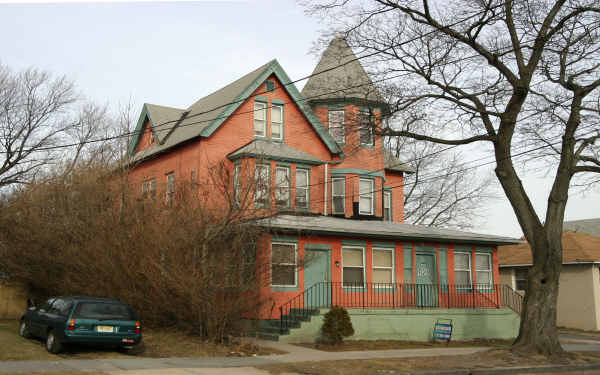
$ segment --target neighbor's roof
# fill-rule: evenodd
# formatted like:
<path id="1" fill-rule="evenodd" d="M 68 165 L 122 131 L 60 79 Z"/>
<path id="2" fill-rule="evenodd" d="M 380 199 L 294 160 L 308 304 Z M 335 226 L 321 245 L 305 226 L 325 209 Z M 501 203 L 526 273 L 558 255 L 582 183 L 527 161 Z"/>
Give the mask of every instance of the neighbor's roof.
<path id="1" fill-rule="evenodd" d="M 185 110 L 148 104 L 144 104 L 129 151 L 132 155 L 139 141 L 146 117 L 149 118 L 154 130 L 163 134 L 158 138 L 159 142 L 135 154 L 132 161 L 137 161 L 166 150 L 174 146 L 197 137 L 209 137 L 272 73 L 276 76 L 293 99 L 296 104 L 325 144 L 332 153 L 337 153 L 341 151 L 331 136 L 302 98 L 296 87 L 276 60 L 273 60 L 228 85 L 197 101 Z"/>
<path id="2" fill-rule="evenodd" d="M 310 233 L 328 235 L 343 235 L 357 237 L 393 240 L 410 240 L 440 242 L 465 243 L 488 245 L 511 244 L 519 244 L 520 240 L 512 238 L 444 229 L 401 223 L 384 221 L 362 220 L 347 219 L 328 216 L 300 216 L 283 214 L 267 218 L 260 219 L 259 224 L 281 232 L 290 233 Z"/>
<path id="3" fill-rule="evenodd" d="M 413 173 L 417 170 L 407 164 L 402 162 L 397 158 L 390 152 L 384 148 L 384 168 L 387 170 L 399 172 Z"/>
<path id="4" fill-rule="evenodd" d="M 582 233 L 578 233 L 571 231 L 565 231 L 562 236 L 563 258 L 563 263 L 583 263 L 600 262 L 600 237 L 595 237 Z M 517 245 L 505 246 L 499 247 L 499 262 L 500 266 L 532 265 L 532 258 L 529 243 L 522 243 Z"/>
<path id="5" fill-rule="evenodd" d="M 600 218 L 591 219 L 568 221 L 563 222 L 563 230 L 570 230 L 576 232 L 584 233 L 593 236 L 600 237 Z"/>
<path id="6" fill-rule="evenodd" d="M 341 37 L 336 37 L 330 43 L 303 89 L 302 94 L 305 99 L 310 102 L 315 102 L 331 100 L 341 100 L 356 99 L 360 101 L 379 103 L 379 105 L 387 106 L 386 102 L 362 66 L 346 40 Z"/>
<path id="7" fill-rule="evenodd" d="M 325 163 L 318 158 L 280 142 L 276 142 L 265 140 L 255 140 L 234 151 L 227 156 L 230 160 L 234 160 L 249 156 L 257 158 L 262 158 L 289 162 L 304 163 L 318 165 Z"/>

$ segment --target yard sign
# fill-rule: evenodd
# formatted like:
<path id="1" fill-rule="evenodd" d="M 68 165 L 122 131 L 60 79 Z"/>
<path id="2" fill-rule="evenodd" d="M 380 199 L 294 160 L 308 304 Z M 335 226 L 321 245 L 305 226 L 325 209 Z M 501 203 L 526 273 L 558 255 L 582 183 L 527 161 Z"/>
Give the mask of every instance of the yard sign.
<path id="1" fill-rule="evenodd" d="M 434 340 L 438 340 L 443 341 L 450 342 L 453 328 L 452 319 L 440 319 L 435 322 L 434 328 Z M 444 323 L 440 322 L 444 320 Z"/>

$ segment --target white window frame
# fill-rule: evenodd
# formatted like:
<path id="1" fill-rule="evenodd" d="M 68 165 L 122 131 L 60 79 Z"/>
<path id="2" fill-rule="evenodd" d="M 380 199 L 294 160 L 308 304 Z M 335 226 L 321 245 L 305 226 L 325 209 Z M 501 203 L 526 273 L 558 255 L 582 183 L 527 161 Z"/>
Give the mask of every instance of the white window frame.
<path id="1" fill-rule="evenodd" d="M 290 242 L 279 242 L 275 241 L 271 243 L 271 251 L 270 258 L 271 256 L 270 262 L 271 266 L 269 275 L 270 279 L 270 283 L 271 287 L 293 288 L 298 286 L 298 244 Z M 273 250 L 273 245 L 294 245 L 295 262 L 294 264 L 286 263 L 277 263 L 277 265 L 294 265 L 294 285 L 278 285 L 272 284 L 273 261 L 272 260 L 273 253 L 272 248 Z"/>
<path id="2" fill-rule="evenodd" d="M 514 290 L 516 291 L 520 291 L 524 292 L 527 290 L 525 289 L 518 289 L 517 286 L 518 285 L 517 280 L 522 280 L 521 278 L 517 279 L 517 271 L 519 270 L 523 270 L 525 273 L 525 279 L 527 283 L 528 281 L 528 273 L 529 269 L 526 267 L 520 267 L 516 268 L 513 268 L 513 272 Z"/>
<path id="3" fill-rule="evenodd" d="M 472 273 L 472 253 L 470 252 L 462 252 L 458 251 L 460 252 L 455 252 L 455 256 L 456 258 L 456 254 L 463 254 L 468 256 L 469 264 L 469 265 L 468 269 L 457 269 L 456 262 L 454 264 L 454 271 L 456 274 L 456 271 L 463 272 L 468 271 L 469 279 L 468 286 L 463 286 L 462 284 L 458 284 L 461 286 L 456 288 L 462 290 L 464 290 L 471 289 L 473 284 Z"/>
<path id="4" fill-rule="evenodd" d="M 277 207 L 286 208 L 290 207 L 291 201 L 290 203 L 291 193 L 291 168 L 286 166 L 276 166 L 276 171 L 275 175 L 276 183 L 275 199 Z M 277 181 L 278 177 L 278 171 L 285 171 L 286 176 L 286 180 L 283 182 L 287 184 L 280 187 L 279 181 Z M 287 191 L 287 199 L 285 205 L 279 205 L 279 197 L 282 190 Z"/>
<path id="5" fill-rule="evenodd" d="M 489 275 L 488 283 L 481 283 L 477 274 L 477 285 L 481 287 L 485 285 L 490 288 L 493 286 L 493 261 L 492 254 L 488 253 L 480 252 L 476 252 L 475 255 L 476 261 L 475 268 L 475 272 L 476 274 L 480 272 L 487 272 Z M 487 257 L 489 269 L 487 270 L 479 270 L 477 269 L 478 265 L 477 258 L 479 256 L 483 256 Z"/>
<path id="6" fill-rule="evenodd" d="M 328 129 L 330 134 L 335 141 L 339 144 L 343 145 L 346 143 L 345 120 L 345 112 L 342 108 L 341 110 L 332 110 L 328 111 Z M 333 113 L 334 114 L 341 113 L 342 117 L 341 126 L 333 126 L 332 117 Z M 333 127 L 340 130 L 341 139 L 338 140 L 336 136 L 336 131 L 332 132 Z"/>
<path id="7" fill-rule="evenodd" d="M 255 137 L 267 137 L 267 110 L 266 112 L 267 103 L 255 101 L 254 105 L 253 128 L 253 132 Z M 262 135 L 257 133 L 257 124 L 261 125 L 260 124 L 262 121 Z M 257 114 L 263 112 L 263 119 L 257 119 Z"/>
<path id="8" fill-rule="evenodd" d="M 234 203 L 239 206 L 240 200 L 239 198 L 240 194 L 240 172 L 241 168 L 239 164 L 235 164 L 234 166 L 233 175 L 233 193 Z"/>
<path id="9" fill-rule="evenodd" d="M 375 188 L 375 181 L 372 179 L 366 179 L 362 178 L 359 180 L 359 214 L 364 215 L 374 215 L 375 209 L 375 196 L 374 192 Z M 360 199 L 364 197 L 372 199 L 371 200 L 370 209 L 369 211 L 363 211 L 362 208 L 361 201 Z M 370 197 L 367 197 L 367 194 L 361 192 L 360 185 L 364 182 L 369 182 L 371 186 L 370 189 Z"/>
<path id="10" fill-rule="evenodd" d="M 271 107 L 271 138 L 277 140 L 282 140 L 283 138 L 283 124 L 284 114 L 283 109 L 284 111 L 283 105 L 279 104 L 272 104 Z M 280 117 L 279 121 L 274 121 L 273 110 L 276 107 L 280 109 Z M 274 123 L 279 125 L 279 137 L 274 137 L 273 134 L 273 125 Z"/>
<path id="11" fill-rule="evenodd" d="M 393 221 L 392 202 L 392 191 L 384 191 L 383 198 L 383 211 L 384 221 Z M 387 219 L 385 219 L 386 210 L 389 210 L 389 214 Z M 386 208 L 386 202 L 388 206 Z"/>
<path id="12" fill-rule="evenodd" d="M 270 169 L 271 169 L 269 164 L 256 164 L 255 169 L 255 180 L 256 187 L 255 185 L 254 201 L 255 207 L 260 208 L 267 208 L 270 204 L 270 188 L 271 182 Z M 264 204 L 257 201 L 257 193 L 259 189 L 259 184 L 261 183 L 258 179 L 259 172 L 258 171 L 263 168 L 267 169 L 266 170 L 266 179 L 264 188 L 265 200 Z"/>
<path id="13" fill-rule="evenodd" d="M 342 272 L 341 279 L 343 288 L 357 289 L 361 289 L 365 288 L 365 283 L 367 282 L 366 277 L 366 265 L 365 252 L 365 248 L 361 246 L 342 246 L 341 256 L 342 260 L 342 264 L 341 268 Z M 345 249 L 352 250 L 361 250 L 362 254 L 362 261 L 363 281 L 363 286 L 356 285 L 348 286 L 344 285 L 344 258 L 343 254 Z M 355 266 L 348 266 L 348 268 L 360 268 Z"/>
<path id="14" fill-rule="evenodd" d="M 156 196 L 156 180 L 157 179 L 153 178 L 149 180 L 149 194 L 151 198 L 155 198 Z"/>
<path id="15" fill-rule="evenodd" d="M 359 134 L 359 142 L 360 146 L 367 146 L 372 147 L 374 144 L 374 140 L 373 129 L 371 125 L 371 116 L 369 112 L 363 111 L 359 111 L 359 126 L 358 130 Z M 362 139 L 362 132 L 366 129 L 368 130 L 370 142 L 365 144 Z"/>
<path id="16" fill-rule="evenodd" d="M 378 286 L 376 287 L 380 289 L 387 288 L 393 288 L 395 281 L 395 248 L 377 247 L 372 247 L 372 265 L 373 271 L 380 269 L 383 270 L 390 270 L 392 276 L 391 285 Z M 391 253 L 392 257 L 392 263 L 391 267 L 383 266 L 375 266 L 375 251 L 387 251 Z"/>
<path id="17" fill-rule="evenodd" d="M 175 176 L 174 172 L 171 172 L 166 174 L 166 187 L 165 191 L 166 197 L 166 203 L 171 204 L 174 197 L 175 191 Z"/>
<path id="18" fill-rule="evenodd" d="M 297 209 L 307 210 L 310 209 L 310 170 L 306 168 L 302 168 L 296 167 L 296 181 L 295 179 L 296 186 L 296 199 L 295 204 Z M 306 207 L 299 207 L 297 197 L 298 199 L 298 193 L 299 189 L 303 191 L 306 198 Z M 298 186 L 298 172 L 304 172 L 306 177 L 304 186 Z"/>
<path id="19" fill-rule="evenodd" d="M 332 213 L 335 214 L 344 214 L 345 216 L 345 212 L 346 190 L 346 181 L 345 176 L 343 177 L 336 177 L 332 178 Z M 341 196 L 342 197 L 343 207 L 343 211 L 341 212 L 336 211 L 334 201 L 335 203 L 335 197 L 339 197 Z M 343 181 L 343 194 L 335 194 L 335 190 L 334 188 L 335 182 L 340 180 Z"/>

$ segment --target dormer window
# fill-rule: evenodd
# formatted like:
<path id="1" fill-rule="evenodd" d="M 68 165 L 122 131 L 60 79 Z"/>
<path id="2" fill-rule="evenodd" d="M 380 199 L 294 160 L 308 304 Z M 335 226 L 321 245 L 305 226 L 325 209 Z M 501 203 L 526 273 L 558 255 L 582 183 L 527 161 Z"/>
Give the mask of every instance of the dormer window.
<path id="1" fill-rule="evenodd" d="M 260 102 L 255 102 L 254 107 L 254 135 L 260 137 L 266 137 L 266 108 L 267 104 Z"/>
<path id="2" fill-rule="evenodd" d="M 329 127 L 329 133 L 338 144 L 345 144 L 344 110 L 336 110 L 332 111 L 329 111 L 328 117 Z"/>
<path id="3" fill-rule="evenodd" d="M 275 87 L 275 82 L 271 80 L 267 80 L 266 83 L 266 91 L 274 91 Z"/>

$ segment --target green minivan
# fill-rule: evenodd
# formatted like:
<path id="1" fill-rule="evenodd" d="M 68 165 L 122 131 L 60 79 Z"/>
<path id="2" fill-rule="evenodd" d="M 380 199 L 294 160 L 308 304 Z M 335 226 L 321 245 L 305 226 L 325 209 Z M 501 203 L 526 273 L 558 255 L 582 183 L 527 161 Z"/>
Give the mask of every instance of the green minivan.
<path id="1" fill-rule="evenodd" d="M 55 354 L 60 352 L 65 344 L 82 344 L 109 345 L 129 349 L 141 342 L 142 338 L 142 329 L 140 321 L 130 306 L 114 299 L 72 296 L 51 298 L 39 307 L 30 306 L 20 320 L 19 334 L 25 338 L 36 337 L 45 339 L 46 349 L 50 352 Z"/>

